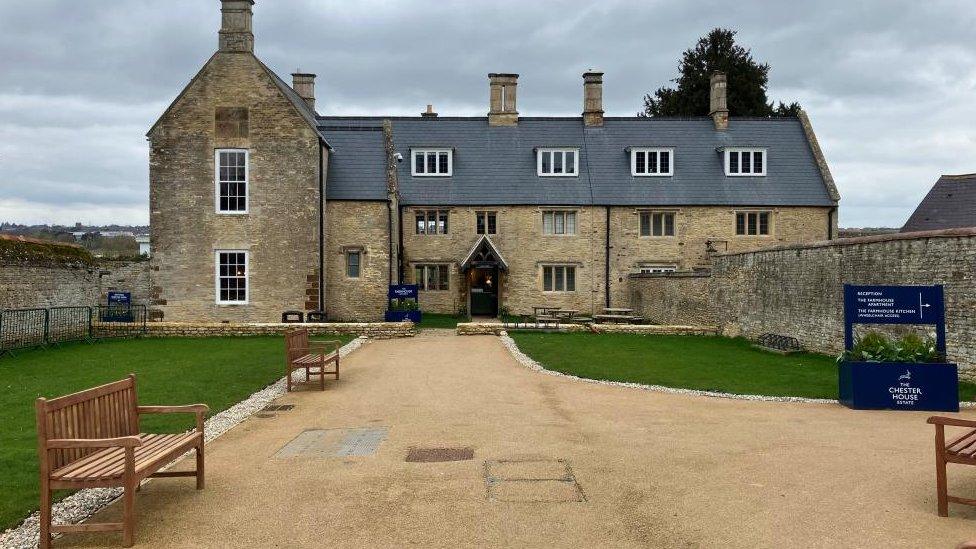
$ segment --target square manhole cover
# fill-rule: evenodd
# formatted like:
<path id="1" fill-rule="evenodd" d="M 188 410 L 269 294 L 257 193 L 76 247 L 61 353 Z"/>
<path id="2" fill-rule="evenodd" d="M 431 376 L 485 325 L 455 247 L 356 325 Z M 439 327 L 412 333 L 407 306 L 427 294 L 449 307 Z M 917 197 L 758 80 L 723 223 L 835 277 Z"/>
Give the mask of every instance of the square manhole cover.
<path id="1" fill-rule="evenodd" d="M 488 499 L 492 501 L 537 503 L 585 502 L 586 498 L 568 462 L 564 460 L 529 459 L 527 460 L 489 460 L 485 462 L 485 479 Z"/>
<path id="2" fill-rule="evenodd" d="M 374 428 L 328 429 L 305 430 L 277 451 L 275 457 L 279 458 L 300 457 L 338 457 L 367 456 L 375 454 L 381 444 L 386 438 L 388 434 L 388 428 L 384 427 Z"/>
<path id="3" fill-rule="evenodd" d="M 268 412 L 283 411 L 288 411 L 292 410 L 295 406 L 294 404 L 270 404 L 265 407 L 262 411 Z"/>
<path id="4" fill-rule="evenodd" d="M 473 448 L 467 447 L 460 448 L 411 448 L 405 460 L 407 462 L 420 462 L 424 463 L 433 462 L 445 462 L 471 460 L 474 456 Z"/>

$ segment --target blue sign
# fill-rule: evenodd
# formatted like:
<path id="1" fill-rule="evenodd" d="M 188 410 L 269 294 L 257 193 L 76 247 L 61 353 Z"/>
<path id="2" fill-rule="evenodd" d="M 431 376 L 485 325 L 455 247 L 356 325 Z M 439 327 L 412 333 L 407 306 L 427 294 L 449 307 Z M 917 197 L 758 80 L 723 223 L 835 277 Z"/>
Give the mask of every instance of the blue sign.
<path id="1" fill-rule="evenodd" d="M 419 295 L 419 287 L 416 285 L 390 285 L 388 295 L 389 299 L 417 299 Z"/>
<path id="2" fill-rule="evenodd" d="M 946 363 L 890 363 L 841 361 L 839 365 L 839 401 L 854 409 L 874 409 L 959 411 L 957 365 Z M 853 324 L 901 324 L 934 325 L 936 329 L 936 348 L 944 356 L 946 352 L 945 333 L 944 295 L 943 286 L 866 286 L 844 285 L 845 349 L 853 349 Z"/>
<path id="3" fill-rule="evenodd" d="M 946 353 L 945 340 L 944 295 L 942 285 L 928 286 L 866 286 L 844 285 L 845 324 L 845 348 L 849 350 L 853 344 L 853 324 L 903 324 L 936 325 L 937 348 L 942 354 Z"/>
<path id="4" fill-rule="evenodd" d="M 131 305 L 131 293 L 126 292 L 108 291 L 108 305 L 112 307 L 127 307 Z"/>

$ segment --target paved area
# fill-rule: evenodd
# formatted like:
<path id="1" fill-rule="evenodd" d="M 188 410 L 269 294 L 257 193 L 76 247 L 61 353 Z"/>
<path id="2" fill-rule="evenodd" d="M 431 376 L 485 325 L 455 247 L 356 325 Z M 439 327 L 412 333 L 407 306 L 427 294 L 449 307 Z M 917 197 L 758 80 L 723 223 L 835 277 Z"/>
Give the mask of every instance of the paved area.
<path id="1" fill-rule="evenodd" d="M 384 546 L 707 547 L 949 547 L 976 536 L 976 510 L 954 506 L 948 519 L 935 513 L 932 431 L 923 413 L 853 412 L 835 405 L 766 403 L 664 394 L 574 382 L 534 372 L 517 365 L 495 336 L 450 337 L 438 333 L 400 340 L 371 342 L 344 361 L 343 379 L 323 392 L 293 393 L 279 400 L 297 407 L 265 418 L 251 418 L 208 446 L 207 490 L 195 492 L 191 480 L 154 480 L 138 495 L 139 547 L 379 547 Z M 472 448 L 474 459 L 444 462 L 405 462 L 410 448 Z M 950 469 L 951 488 L 961 495 L 976 496 L 976 470 Z M 117 546 L 118 535 L 62 537 L 55 546 Z M 340 455 L 343 447 L 366 438 L 365 450 Z M 119 515 L 118 505 L 101 512 L 100 520 Z M 294 448 L 309 450 L 278 452 L 299 436 Z"/>

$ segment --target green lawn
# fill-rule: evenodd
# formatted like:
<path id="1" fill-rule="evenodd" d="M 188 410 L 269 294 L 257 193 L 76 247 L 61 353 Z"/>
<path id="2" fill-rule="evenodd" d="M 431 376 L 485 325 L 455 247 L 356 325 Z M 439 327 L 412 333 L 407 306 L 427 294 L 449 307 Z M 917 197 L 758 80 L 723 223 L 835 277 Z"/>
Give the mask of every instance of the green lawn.
<path id="1" fill-rule="evenodd" d="M 521 350 L 548 369 L 587 378 L 732 393 L 836 399 L 837 395 L 837 371 L 834 358 L 818 354 L 802 353 L 785 356 L 755 349 L 745 339 L 693 336 L 647 336 L 628 334 L 608 334 L 514 332 L 509 333 Z M 976 392 L 976 385 L 960 381 L 960 400 L 972 400 Z"/>
<path id="2" fill-rule="evenodd" d="M 172 405 L 202 402 L 210 406 L 212 414 L 222 411 L 283 376 L 283 340 L 279 337 L 111 340 L 94 344 L 76 343 L 57 348 L 20 351 L 15 355 L 0 358 L 0 492 L 0 530 L 17 524 L 38 505 L 38 479 L 34 402 L 38 396 L 55 397 L 120 379 L 131 372 L 136 373 L 140 404 L 155 405 L 159 404 Z M 176 432 L 192 427 L 192 415 L 146 415 L 141 422 L 143 431 Z M 334 336 L 325 339 L 352 340 L 352 336 Z"/>
<path id="3" fill-rule="evenodd" d="M 418 325 L 418 328 L 455 328 L 458 322 L 466 322 L 467 320 L 461 317 L 455 315 L 431 313 L 422 312 L 421 321 Z"/>

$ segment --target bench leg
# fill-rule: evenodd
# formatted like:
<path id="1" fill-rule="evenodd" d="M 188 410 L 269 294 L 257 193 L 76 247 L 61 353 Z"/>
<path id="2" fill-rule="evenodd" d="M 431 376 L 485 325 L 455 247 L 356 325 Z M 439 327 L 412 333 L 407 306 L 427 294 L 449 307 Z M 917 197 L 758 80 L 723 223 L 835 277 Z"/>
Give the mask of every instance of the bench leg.
<path id="1" fill-rule="evenodd" d="M 320 390 L 323 391 L 325 390 L 325 383 L 324 379 L 325 375 L 325 362 L 322 362 L 320 366 Z"/>
<path id="2" fill-rule="evenodd" d="M 936 473 L 937 489 L 938 511 L 939 516 L 948 517 L 947 475 L 946 470 L 947 463 L 945 457 L 945 443 L 944 426 L 940 424 L 935 424 L 936 433 L 935 437 L 936 453 Z"/>
<path id="3" fill-rule="evenodd" d="M 134 533 L 136 525 L 135 514 L 135 485 L 127 482 L 124 488 L 123 501 L 123 547 L 132 547 L 134 544 Z"/>
<path id="4" fill-rule="evenodd" d="M 50 548 L 51 538 L 52 504 L 52 494 L 47 482 L 42 482 L 40 497 L 40 520 L 39 529 L 40 533 L 39 544 L 39 549 L 46 549 Z"/>
<path id="5" fill-rule="evenodd" d="M 338 380 L 339 378 L 339 367 L 340 359 L 338 355 L 338 351 L 337 350 L 337 355 L 335 361 L 335 379 Z"/>
<path id="6" fill-rule="evenodd" d="M 286 392 L 291 392 L 292 388 L 292 370 L 290 367 L 286 367 Z"/>
<path id="7" fill-rule="evenodd" d="M 202 442 L 196 449 L 196 486 L 197 490 L 203 490 L 205 483 L 204 447 L 204 443 Z"/>

